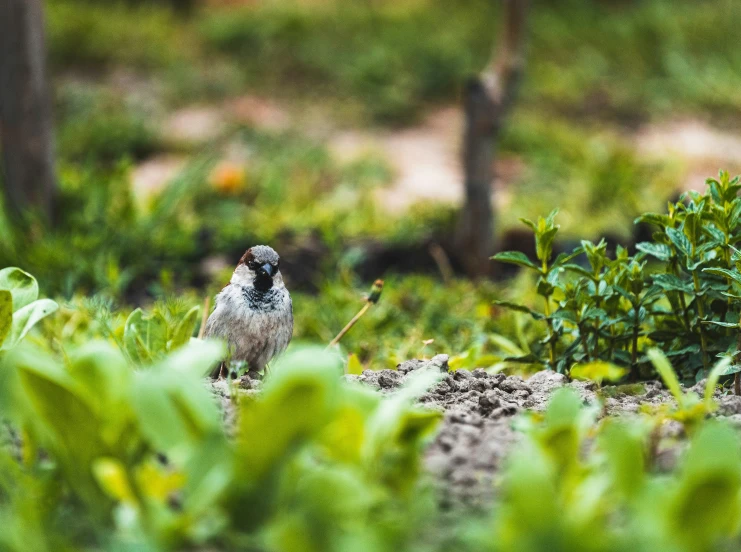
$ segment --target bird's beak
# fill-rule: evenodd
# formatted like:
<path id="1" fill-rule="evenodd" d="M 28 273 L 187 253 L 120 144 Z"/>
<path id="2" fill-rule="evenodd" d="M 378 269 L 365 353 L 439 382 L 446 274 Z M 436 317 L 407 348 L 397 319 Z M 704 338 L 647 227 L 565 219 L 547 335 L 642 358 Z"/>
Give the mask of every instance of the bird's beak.
<path id="1" fill-rule="evenodd" d="M 276 271 L 275 267 L 269 263 L 267 263 L 263 265 L 258 269 L 258 274 L 265 274 L 272 278 L 274 275 Z"/>

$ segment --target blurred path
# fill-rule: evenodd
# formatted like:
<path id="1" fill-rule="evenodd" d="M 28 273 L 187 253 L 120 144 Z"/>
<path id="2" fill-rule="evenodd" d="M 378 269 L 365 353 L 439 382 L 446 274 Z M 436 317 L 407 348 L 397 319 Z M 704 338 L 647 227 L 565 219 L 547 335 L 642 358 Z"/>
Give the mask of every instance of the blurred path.
<path id="1" fill-rule="evenodd" d="M 433 110 L 419 125 L 395 130 L 366 128 L 341 129 L 326 112 L 307 110 L 297 114 L 272 99 L 251 95 L 243 95 L 216 105 L 194 105 L 170 113 L 162 125 L 164 138 L 167 143 L 190 146 L 205 145 L 223 133 L 231 123 L 238 123 L 273 132 L 279 132 L 293 129 L 325 144 L 339 162 L 348 162 L 367 154 L 380 154 L 389 162 L 394 174 L 391 184 L 377 191 L 377 197 L 382 207 L 391 213 L 402 213 L 414 204 L 423 201 L 457 204 L 462 200 L 462 171 L 459 160 L 459 149 L 462 120 L 460 109 L 454 105 Z M 728 169 L 732 174 L 741 173 L 741 135 L 718 129 L 699 119 L 682 119 L 649 124 L 624 136 L 643 158 L 661 160 L 672 159 L 681 168 L 683 176 L 676 184 L 676 192 L 692 189 L 702 190 L 706 177 L 716 175 L 719 168 Z M 137 195 L 146 196 L 159 191 L 181 170 L 187 159 L 184 155 L 157 155 L 137 166 L 133 175 L 133 187 Z M 510 201 L 514 185 L 522 178 L 526 166 L 524 160 L 516 156 L 501 155 L 498 159 L 495 200 L 499 208 L 506 208 Z"/>

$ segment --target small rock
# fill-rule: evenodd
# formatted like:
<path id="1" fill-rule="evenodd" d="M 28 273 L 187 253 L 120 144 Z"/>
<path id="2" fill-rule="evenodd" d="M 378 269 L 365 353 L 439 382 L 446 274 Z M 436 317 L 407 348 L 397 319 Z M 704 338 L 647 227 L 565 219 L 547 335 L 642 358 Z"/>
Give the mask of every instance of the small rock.
<path id="1" fill-rule="evenodd" d="M 495 419 L 506 416 L 511 416 L 515 414 L 519 411 L 519 407 L 513 403 L 506 403 L 500 407 L 493 410 L 492 411 L 489 416 L 490 418 Z"/>
<path id="2" fill-rule="evenodd" d="M 472 371 L 472 376 L 476 378 L 487 378 L 488 374 L 485 370 L 480 368 L 477 368 Z"/>
<path id="3" fill-rule="evenodd" d="M 449 368 L 448 362 L 450 357 L 446 354 L 440 354 L 435 356 L 427 363 L 431 366 L 437 367 L 441 372 L 448 372 Z"/>
<path id="4" fill-rule="evenodd" d="M 397 365 L 397 370 L 399 373 L 406 374 L 410 372 L 421 368 L 427 364 L 427 362 L 423 360 L 419 359 L 412 359 Z"/>
<path id="5" fill-rule="evenodd" d="M 485 392 L 488 388 L 486 384 L 486 381 L 482 379 L 474 379 L 471 383 L 470 385 L 471 389 L 481 393 Z"/>
<path id="6" fill-rule="evenodd" d="M 401 378 L 401 374 L 396 371 L 392 370 L 381 370 L 378 376 L 378 382 L 381 388 L 389 389 L 398 386 Z"/>
<path id="7" fill-rule="evenodd" d="M 509 393 L 513 393 L 516 391 L 525 391 L 529 394 L 531 393 L 531 389 L 527 386 L 521 378 L 517 376 L 511 376 L 506 378 L 499 384 L 499 388 Z"/>
<path id="8" fill-rule="evenodd" d="M 501 403 L 501 402 L 496 392 L 492 391 L 486 391 L 479 399 L 479 405 L 483 408 L 488 410 L 490 409 L 497 408 Z"/>
<path id="9" fill-rule="evenodd" d="M 461 381 L 470 379 L 473 377 L 470 371 L 469 371 L 465 369 L 458 369 L 460 370 L 456 370 L 453 374 L 454 378 L 458 381 Z"/>
<path id="10" fill-rule="evenodd" d="M 492 384 L 495 387 L 499 386 L 505 379 L 507 379 L 505 375 L 501 373 L 497 373 L 495 374 L 491 374 L 488 379 Z"/>
<path id="11" fill-rule="evenodd" d="M 719 401 L 719 406 L 718 413 L 722 415 L 729 416 L 736 414 L 741 414 L 741 396 L 733 395 L 727 395 L 722 397 Z"/>
<path id="12" fill-rule="evenodd" d="M 471 382 L 468 380 L 463 380 L 461 381 L 457 381 L 458 391 L 462 393 L 465 393 L 469 391 L 471 387 Z"/>
<path id="13" fill-rule="evenodd" d="M 649 389 L 648 389 L 646 393 L 645 392 L 644 397 L 648 399 L 653 398 L 659 395 L 660 394 L 659 390 L 654 387 L 653 387 Z"/>
<path id="14" fill-rule="evenodd" d="M 457 423 L 467 425 L 472 425 L 477 427 L 481 426 L 483 422 L 482 418 L 478 415 L 474 413 L 462 411 L 456 411 L 451 414 L 450 419 L 452 423 Z"/>
<path id="15" fill-rule="evenodd" d="M 530 393 L 528 391 L 524 390 L 517 390 L 512 393 L 512 394 L 515 399 L 520 402 L 523 402 L 529 397 Z"/>

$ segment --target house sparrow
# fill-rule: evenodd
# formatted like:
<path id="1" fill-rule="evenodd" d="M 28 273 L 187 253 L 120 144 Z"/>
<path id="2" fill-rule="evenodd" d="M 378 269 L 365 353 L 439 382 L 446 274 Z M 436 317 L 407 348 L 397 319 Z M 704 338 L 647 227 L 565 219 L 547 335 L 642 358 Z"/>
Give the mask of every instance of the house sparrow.
<path id="1" fill-rule="evenodd" d="M 204 335 L 228 341 L 230 361 L 245 361 L 251 374 L 258 374 L 273 357 L 285 350 L 292 337 L 293 325 L 292 302 L 279 269 L 279 256 L 271 247 L 260 245 L 248 249 L 240 260 L 229 283 L 216 297 L 214 310 L 207 321 Z M 219 377 L 224 366 L 224 362 L 211 373 L 212 377 Z"/>

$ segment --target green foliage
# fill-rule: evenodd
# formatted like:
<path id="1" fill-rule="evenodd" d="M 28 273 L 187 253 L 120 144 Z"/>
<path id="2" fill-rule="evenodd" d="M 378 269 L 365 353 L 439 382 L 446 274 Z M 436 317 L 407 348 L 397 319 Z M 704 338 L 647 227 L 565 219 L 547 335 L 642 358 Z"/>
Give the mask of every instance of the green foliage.
<path id="1" fill-rule="evenodd" d="M 188 43 L 180 40 L 180 32 L 174 24 L 175 19 L 169 11 L 149 4 L 138 8 L 127 7 L 121 3 L 77 2 L 73 0 L 49 0 L 45 5 L 48 23 L 51 60 L 54 65 L 63 66 L 71 64 L 93 65 L 122 64 L 153 68 L 160 67 L 181 58 Z"/>
<path id="2" fill-rule="evenodd" d="M 684 392 L 675 372 L 666 356 L 658 349 L 650 349 L 647 354 L 664 383 L 676 400 L 677 407 L 666 414 L 670 417 L 683 423 L 688 430 L 693 430 L 705 417 L 716 409 L 716 405 L 713 399 L 713 394 L 716 388 L 720 376 L 725 373 L 731 362 L 730 358 L 721 359 L 710 372 L 705 385 L 705 390 L 702 398 L 693 392 Z"/>
<path id="3" fill-rule="evenodd" d="M 15 267 L 0 269 L 0 351 L 6 351 L 16 346 L 38 322 L 58 309 L 57 303 L 49 299 L 38 299 L 39 288 L 36 279 L 31 275 Z"/>
<path id="4" fill-rule="evenodd" d="M 653 469 L 653 460 L 647 453 L 651 438 L 642 420 L 610 419 L 594 426 L 594 413 L 584 409 L 578 396 L 569 390 L 554 394 L 544 416 L 532 416 L 526 426 L 524 440 L 510 459 L 504 478 L 502 505 L 498 508 L 492 541 L 496 550 L 575 550 L 580 551 L 663 550 L 719 550 L 733 547 L 741 524 L 739 505 L 741 486 L 737 468 L 741 455 L 738 438 L 732 429 L 718 422 L 706 422 L 693 437 L 681 467 L 671 474 L 657 474 Z"/>
<path id="5" fill-rule="evenodd" d="M 238 430 L 233 440 L 226 439 L 221 413 L 201 378 L 224 353 L 223 345 L 195 341 L 153 363 L 130 365 L 121 351 L 107 343 L 91 342 L 70 353 L 63 363 L 36 348 L 19 348 L 3 361 L 4 384 L 0 390 L 4 415 L 23 432 L 20 455 L 24 464 L 2 455 L 10 470 L 28 472 L 14 482 L 31 492 L 37 485 L 47 509 L 38 511 L 37 523 L 20 529 L 41 528 L 38 537 L 74 544 L 74 535 L 54 523 L 67 509 L 90 513 L 96 522 L 86 527 L 85 540 L 94 544 L 133 542 L 138 546 L 166 549 L 209 545 L 229 549 L 248 544 L 270 550 L 282 550 L 292 542 L 313 550 L 345 550 L 349 542 L 379 550 L 398 548 L 414 534 L 414 517 L 409 509 L 423 505 L 416 493 L 421 448 L 440 418 L 439 414 L 411 406 L 411 402 L 441 376 L 424 372 L 394 399 L 382 400 L 379 395 L 340 383 L 341 368 L 333 356 L 316 349 L 297 349 L 277 362 L 259 398 L 237 400 Z M 4 479 L 0 477 L 0 510 L 18 522 L 25 514 Z M 56 477 L 58 492 L 43 487 L 44 471 Z M 12 540 L 9 549 L 22 549 Z"/>
<path id="6" fill-rule="evenodd" d="M 213 12 L 200 27 L 206 41 L 225 53 L 238 57 L 255 77 L 278 88 L 287 82 L 306 91 L 326 93 L 337 98 L 356 98 L 376 121 L 396 123 L 410 121 L 425 101 L 452 95 L 463 80 L 485 60 L 487 19 L 493 17 L 491 5 L 483 2 L 460 3 L 455 11 L 445 10 L 435 2 L 381 3 L 374 5 L 352 2 L 330 3 L 324 6 L 306 5 L 296 2 L 282 2 Z"/>
<path id="7" fill-rule="evenodd" d="M 659 344 L 675 362 L 684 378 L 703 377 L 709 373 L 711 357 L 722 355 L 736 355 L 739 335 L 738 286 L 739 255 L 734 246 L 741 238 L 741 201 L 736 197 L 741 185 L 738 178 L 731 179 L 725 171 L 716 179 L 709 179 L 707 193 L 688 192 L 677 204 L 669 204 L 668 214 L 647 213 L 637 219 L 636 223 L 651 224 L 656 230 L 651 241 L 638 244 L 635 256 L 618 246 L 614 259 L 607 255 L 605 241 L 596 244 L 585 241 L 569 255 L 562 254 L 551 263 L 550 244 L 557 229 L 552 215 L 536 223 L 525 221 L 534 231 L 539 264 L 533 263 L 522 254 L 505 253 L 495 256 L 496 260 L 522 266 L 538 275 L 537 290 L 545 302 L 543 312 L 536 311 L 527 306 L 500 302 L 502 306 L 529 313 L 534 319 L 545 320 L 547 333 L 542 343 L 548 347 L 541 362 L 561 371 L 568 371 L 573 363 L 600 360 L 630 367 L 634 376 L 639 376 L 647 361 L 642 348 L 649 342 Z M 586 263 L 576 264 L 569 261 L 584 253 Z"/>

